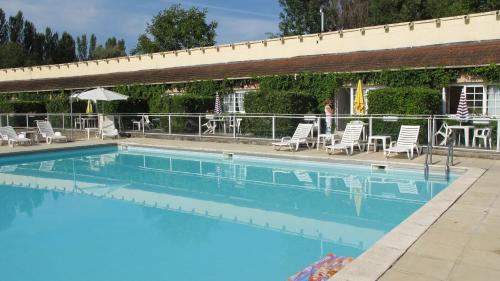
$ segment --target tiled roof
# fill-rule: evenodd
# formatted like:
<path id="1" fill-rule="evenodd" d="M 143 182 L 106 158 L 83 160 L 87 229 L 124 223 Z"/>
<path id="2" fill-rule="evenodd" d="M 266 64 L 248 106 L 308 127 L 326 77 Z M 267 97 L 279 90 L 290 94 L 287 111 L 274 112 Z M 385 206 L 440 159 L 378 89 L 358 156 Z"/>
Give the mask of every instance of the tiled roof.
<path id="1" fill-rule="evenodd" d="M 99 86 L 109 86 L 125 84 L 137 84 L 172 83 L 196 80 L 225 79 L 234 79 L 279 74 L 291 74 L 305 71 L 322 72 L 358 72 L 407 68 L 461 67 L 466 66 L 484 65 L 493 63 L 500 64 L 500 40 L 460 43 L 411 48 L 357 52 L 340 54 L 333 54 L 297 57 L 280 59 L 239 62 L 148 70 L 129 72 L 120 72 L 108 74 L 33 80 L 0 82 L 0 92 L 36 91 L 85 88 Z"/>

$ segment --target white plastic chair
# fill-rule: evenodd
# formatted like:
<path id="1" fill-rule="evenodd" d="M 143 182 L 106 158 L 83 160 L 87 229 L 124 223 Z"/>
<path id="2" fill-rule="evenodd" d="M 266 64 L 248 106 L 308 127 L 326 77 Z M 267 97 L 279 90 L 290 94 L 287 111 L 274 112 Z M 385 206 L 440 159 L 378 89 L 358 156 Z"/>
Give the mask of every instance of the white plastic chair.
<path id="1" fill-rule="evenodd" d="M 206 127 L 206 130 L 202 133 L 205 134 L 215 134 L 215 130 L 217 126 L 216 123 L 215 121 L 214 123 L 214 115 L 206 115 L 205 117 L 207 120 L 207 122 L 203 124 L 202 123 L 202 128 Z"/>
<path id="2" fill-rule="evenodd" d="M 31 140 L 27 138 L 22 134 L 18 135 L 15 131 L 12 126 L 7 126 L 5 127 L 0 127 L 0 136 L 2 140 L 3 141 L 7 141 L 9 146 L 14 147 L 16 143 L 27 144 L 31 144 Z"/>
<path id="3" fill-rule="evenodd" d="M 240 125 L 241 125 L 242 118 L 235 118 L 237 119 L 232 118 L 229 125 L 230 131 L 235 131 L 237 135 L 241 133 Z"/>
<path id="4" fill-rule="evenodd" d="M 338 140 L 332 139 L 332 144 L 326 147 L 328 154 L 332 154 L 336 150 L 345 150 L 347 155 L 352 155 L 353 151 L 355 145 L 357 145 L 360 151 L 362 151 L 360 140 L 361 135 L 364 124 L 353 124 L 349 123 L 346 127 L 343 136 L 338 144 Z M 350 152 L 348 151 L 350 147 Z"/>
<path id="5" fill-rule="evenodd" d="M 395 153 L 406 152 L 410 160 L 413 159 L 413 151 L 416 150 L 418 155 L 420 155 L 420 147 L 418 143 L 418 138 L 420 126 L 415 126 L 403 125 L 400 129 L 398 140 L 390 143 L 389 148 L 384 150 L 385 157 L 389 157 L 390 153 Z"/>
<path id="6" fill-rule="evenodd" d="M 77 117 L 74 121 L 74 125 L 75 129 L 77 128 L 81 130 L 83 129 L 83 124 L 82 119 L 81 117 Z"/>
<path id="7" fill-rule="evenodd" d="M 439 144 L 440 146 L 444 146 L 447 144 L 448 140 L 448 139 L 452 134 L 452 129 L 451 131 L 448 127 L 448 124 L 445 122 L 443 122 L 438 131 L 435 133 L 436 141 L 440 141 L 438 139 L 439 136 L 443 138 Z"/>
<path id="8" fill-rule="evenodd" d="M 58 141 L 63 141 L 67 142 L 67 137 L 62 135 L 60 132 L 54 132 L 53 128 L 50 122 L 48 121 L 36 120 L 38 121 L 36 121 L 39 132 L 42 136 L 42 137 L 46 139 L 47 144 L 51 144 L 53 140 Z"/>
<path id="9" fill-rule="evenodd" d="M 302 123 L 297 126 L 297 127 L 292 137 L 283 137 L 280 142 L 276 142 L 272 143 L 273 147 L 276 150 L 280 150 L 282 146 L 283 147 L 287 147 L 291 150 L 293 151 L 295 146 L 295 151 L 297 151 L 301 143 L 305 143 L 309 149 L 309 144 L 307 139 L 313 127 L 313 124 L 306 124 Z"/>
<path id="10" fill-rule="evenodd" d="M 490 128 L 475 128 L 474 131 L 472 146 L 475 147 L 476 147 L 476 139 L 481 140 L 482 140 L 485 148 L 490 148 L 491 150 L 492 144 L 492 140 L 491 135 L 492 129 Z M 479 147 L 481 147 L 481 145 L 482 144 L 478 143 Z"/>

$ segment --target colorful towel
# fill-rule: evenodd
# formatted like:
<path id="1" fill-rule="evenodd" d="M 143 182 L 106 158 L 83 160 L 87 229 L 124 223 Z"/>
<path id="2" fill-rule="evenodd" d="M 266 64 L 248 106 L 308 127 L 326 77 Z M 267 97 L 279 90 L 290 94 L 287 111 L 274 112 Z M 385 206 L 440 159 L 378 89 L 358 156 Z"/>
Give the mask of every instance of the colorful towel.
<path id="1" fill-rule="evenodd" d="M 349 257 L 339 257 L 331 253 L 328 254 L 328 255 L 304 269 L 304 270 L 287 279 L 290 281 L 326 281 L 335 274 L 341 269 L 353 260 Z"/>

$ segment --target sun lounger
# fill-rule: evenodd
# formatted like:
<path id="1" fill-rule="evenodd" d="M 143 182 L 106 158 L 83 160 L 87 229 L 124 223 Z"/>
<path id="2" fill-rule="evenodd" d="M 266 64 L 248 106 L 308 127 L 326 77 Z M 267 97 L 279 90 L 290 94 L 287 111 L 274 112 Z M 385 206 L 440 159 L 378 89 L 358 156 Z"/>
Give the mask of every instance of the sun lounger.
<path id="1" fill-rule="evenodd" d="M 308 141 L 307 139 L 313 127 L 313 124 L 308 124 L 300 123 L 297 128 L 295 132 L 292 137 L 286 137 L 282 138 L 280 142 L 276 142 L 272 143 L 273 147 L 276 150 L 280 150 L 282 146 L 283 147 L 287 147 L 291 150 L 293 151 L 295 146 L 295 151 L 297 151 L 299 147 L 300 144 L 304 143 L 309 147 Z"/>
<path id="2" fill-rule="evenodd" d="M 327 152 L 330 154 L 337 150 L 345 150 L 347 155 L 352 155 L 355 144 L 360 149 L 358 150 L 362 151 L 360 140 L 361 135 L 363 127 L 363 124 L 347 124 L 346 128 L 342 137 L 339 144 L 337 140 L 332 140 L 332 145 L 326 146 Z M 350 153 L 349 151 L 350 148 Z"/>
<path id="3" fill-rule="evenodd" d="M 420 148 L 418 144 L 418 138 L 420 126 L 413 126 L 403 125 L 400 130 L 398 140 L 391 142 L 389 148 L 385 149 L 384 153 L 387 158 L 391 153 L 397 153 L 406 152 L 410 160 L 413 159 L 413 151 L 416 150 L 418 155 L 420 155 Z"/>
<path id="4" fill-rule="evenodd" d="M 39 132 L 42 137 L 45 138 L 47 143 L 49 144 L 53 142 L 54 141 L 62 141 L 67 142 L 67 137 L 62 135 L 60 132 L 54 132 L 54 131 L 50 122 L 48 121 L 44 121 L 38 120 L 36 121 Z"/>
<path id="5" fill-rule="evenodd" d="M 11 126 L 7 126 L 5 127 L 0 127 L 0 136 L 2 140 L 3 141 L 7 141 L 9 146 L 14 147 L 15 144 L 20 144 L 18 143 L 25 144 L 31 144 L 31 140 L 27 138 L 24 135 L 20 134 L 19 136 Z"/>
<path id="6" fill-rule="evenodd" d="M 118 131 L 115 126 L 114 123 L 114 121 L 110 120 L 104 120 L 102 125 L 101 134 L 100 132 L 101 138 L 101 139 L 105 139 L 103 138 L 108 137 L 115 138 L 119 136 Z"/>

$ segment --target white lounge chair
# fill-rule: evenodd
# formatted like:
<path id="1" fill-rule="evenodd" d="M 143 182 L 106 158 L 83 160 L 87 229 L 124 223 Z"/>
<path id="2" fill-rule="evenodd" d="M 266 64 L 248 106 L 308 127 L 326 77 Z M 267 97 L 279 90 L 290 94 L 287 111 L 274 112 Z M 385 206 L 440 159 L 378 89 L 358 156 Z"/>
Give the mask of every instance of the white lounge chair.
<path id="1" fill-rule="evenodd" d="M 47 143 L 50 144 L 54 141 L 62 141 L 67 142 L 67 137 L 62 135 L 60 132 L 54 132 L 53 128 L 50 122 L 48 121 L 44 121 L 38 120 L 36 121 L 39 132 L 42 137 L 45 138 Z"/>
<path id="2" fill-rule="evenodd" d="M 390 143 L 389 148 L 385 149 L 384 153 L 387 158 L 392 152 L 397 153 L 406 152 L 410 160 L 413 159 L 413 151 L 416 150 L 418 155 L 420 155 L 420 147 L 418 143 L 418 138 L 420 126 L 415 126 L 403 125 L 400 129 L 398 140 Z"/>
<path id="3" fill-rule="evenodd" d="M 31 144 L 31 139 L 27 138 L 22 134 L 17 134 L 14 129 L 10 126 L 5 126 L 7 127 L 0 127 L 0 136 L 2 140 L 3 141 L 7 141 L 9 146 L 14 147 L 16 143 L 27 144 Z"/>
<path id="4" fill-rule="evenodd" d="M 326 149 L 329 154 L 333 153 L 336 149 L 339 150 L 345 150 L 347 155 L 352 155 L 353 151 L 355 145 L 357 145 L 360 151 L 362 151 L 361 144 L 359 140 L 363 129 L 363 124 L 347 124 L 343 135 L 339 144 L 337 140 L 332 139 L 332 144 L 326 147 Z M 350 153 L 348 152 L 350 147 Z"/>
<path id="5" fill-rule="evenodd" d="M 273 147 L 276 150 L 280 150 L 282 146 L 283 147 L 288 147 L 291 151 L 295 146 L 295 151 L 297 151 L 301 143 L 305 143 L 308 147 L 309 149 L 309 144 L 307 140 L 308 136 L 313 128 L 313 124 L 306 124 L 302 123 L 297 126 L 297 127 L 292 137 L 283 137 L 280 142 L 276 142 L 272 143 Z"/>
<path id="6" fill-rule="evenodd" d="M 103 139 L 106 137 L 117 138 L 119 135 L 118 131 L 115 126 L 114 121 L 110 120 L 104 120 L 102 124 L 101 132 L 100 133 L 101 139 Z"/>

